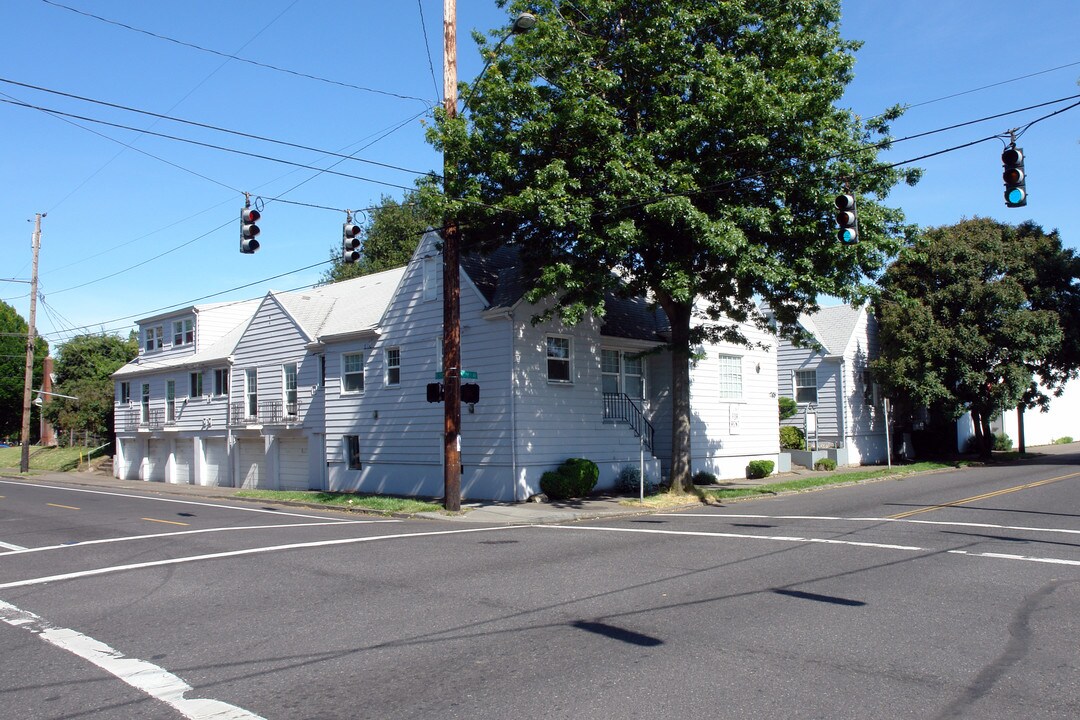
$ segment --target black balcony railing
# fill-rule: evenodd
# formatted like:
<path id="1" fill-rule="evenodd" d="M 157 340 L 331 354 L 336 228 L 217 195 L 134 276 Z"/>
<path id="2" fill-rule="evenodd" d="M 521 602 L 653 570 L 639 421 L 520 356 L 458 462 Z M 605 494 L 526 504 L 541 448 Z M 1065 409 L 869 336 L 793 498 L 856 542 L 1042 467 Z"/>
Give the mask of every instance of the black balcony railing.
<path id="1" fill-rule="evenodd" d="M 612 394 L 604 393 L 603 398 L 604 421 L 625 422 L 636 435 L 642 439 L 643 443 L 648 450 L 652 451 L 654 446 L 655 431 L 650 422 L 646 419 L 642 410 L 633 400 L 623 393 Z"/>
<path id="2" fill-rule="evenodd" d="M 140 417 L 139 427 L 146 429 L 162 429 L 165 425 L 165 410 L 160 408 L 158 409 L 150 409 L 144 412 Z"/>
<path id="3" fill-rule="evenodd" d="M 295 404 L 291 403 L 286 404 L 279 400 L 257 402 L 257 415 L 251 415 L 248 411 L 248 402 L 238 402 L 230 403 L 230 425 L 235 427 L 239 426 L 259 424 L 281 424 L 295 421 L 297 417 L 297 409 Z"/>
<path id="4" fill-rule="evenodd" d="M 117 426 L 120 430 L 127 431 L 132 431 L 137 430 L 140 425 L 140 413 L 139 409 L 130 407 L 120 410 L 117 414 Z"/>

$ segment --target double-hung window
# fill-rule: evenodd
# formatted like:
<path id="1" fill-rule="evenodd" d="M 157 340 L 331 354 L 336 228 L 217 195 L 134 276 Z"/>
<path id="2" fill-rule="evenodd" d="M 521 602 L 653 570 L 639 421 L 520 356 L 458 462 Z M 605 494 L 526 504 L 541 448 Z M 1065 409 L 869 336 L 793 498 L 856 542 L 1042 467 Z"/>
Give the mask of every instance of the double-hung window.
<path id="1" fill-rule="evenodd" d="M 140 422 L 144 424 L 149 423 L 150 409 L 150 385 L 147 383 L 143 383 L 141 389 Z"/>
<path id="2" fill-rule="evenodd" d="M 257 368 L 247 368 L 245 374 L 246 416 L 250 419 L 258 417 Z"/>
<path id="3" fill-rule="evenodd" d="M 296 417 L 298 413 L 297 404 L 297 363 L 291 363 L 283 366 L 283 379 L 285 415 L 289 417 Z"/>
<path id="4" fill-rule="evenodd" d="M 126 405 L 130 403 L 130 382 L 125 381 L 120 383 L 119 402 Z"/>
<path id="5" fill-rule="evenodd" d="M 192 372 L 190 375 L 190 382 L 189 397 L 194 398 L 199 397 L 203 395 L 203 372 Z"/>
<path id="6" fill-rule="evenodd" d="M 161 349 L 163 345 L 163 326 L 155 326 L 144 329 L 144 347 L 147 352 Z"/>
<path id="7" fill-rule="evenodd" d="M 177 320 L 173 322 L 173 345 L 178 346 L 190 344 L 194 343 L 194 328 L 193 319 L 189 318 L 182 320 Z"/>
<path id="8" fill-rule="evenodd" d="M 607 395 L 624 393 L 633 400 L 642 400 L 645 395 L 645 383 L 644 360 L 635 354 L 611 349 L 601 349 L 601 359 L 602 393 Z"/>
<path id="9" fill-rule="evenodd" d="M 816 370 L 800 370 L 795 372 L 795 399 L 798 404 L 817 403 L 817 385 Z"/>
<path id="10" fill-rule="evenodd" d="M 176 401 L 175 397 L 176 387 L 176 381 L 169 379 L 166 384 L 166 422 L 171 423 L 175 422 L 176 418 Z"/>
<path id="11" fill-rule="evenodd" d="M 401 360 L 400 348 L 394 347 L 385 349 L 386 376 L 385 381 L 387 386 L 396 386 L 400 385 Z"/>
<path id="12" fill-rule="evenodd" d="M 342 392 L 347 393 L 359 393 L 364 391 L 364 378 L 363 353 L 346 353 L 342 355 Z"/>
<path id="13" fill-rule="evenodd" d="M 719 359 L 719 375 L 718 396 L 723 399 L 743 399 L 742 356 L 720 354 Z"/>
<path id="14" fill-rule="evenodd" d="M 344 435 L 344 449 L 346 457 L 346 461 L 348 469 L 357 470 L 362 469 L 360 455 L 359 435 Z"/>
<path id="15" fill-rule="evenodd" d="M 547 336 L 546 341 L 547 375 L 549 382 L 568 383 L 572 382 L 571 355 L 571 338 L 556 336 Z"/>

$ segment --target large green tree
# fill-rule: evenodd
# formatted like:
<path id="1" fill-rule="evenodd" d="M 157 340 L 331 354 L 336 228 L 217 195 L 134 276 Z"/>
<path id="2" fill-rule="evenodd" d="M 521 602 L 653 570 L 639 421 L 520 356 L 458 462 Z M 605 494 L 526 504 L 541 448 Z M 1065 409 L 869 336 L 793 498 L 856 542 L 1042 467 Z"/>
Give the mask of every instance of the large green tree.
<path id="1" fill-rule="evenodd" d="M 116 335 L 85 334 L 76 336 L 59 346 L 54 370 L 56 377 L 54 391 L 59 394 L 73 396 L 78 400 L 56 397 L 46 399 L 43 409 L 46 418 L 60 431 L 86 432 L 101 437 L 108 437 L 114 429 L 114 382 L 111 377 L 114 372 L 138 355 L 138 343 L 133 333 L 126 340 Z"/>
<path id="2" fill-rule="evenodd" d="M 29 325 L 10 304 L 0 301 L 0 439 L 18 437 L 21 431 L 27 343 Z M 32 387 L 37 388 L 41 386 L 43 361 L 48 353 L 48 343 L 38 336 L 35 341 Z M 32 425 L 31 430 L 36 433 L 37 428 Z"/>
<path id="3" fill-rule="evenodd" d="M 690 489 L 689 363 L 694 346 L 707 337 L 746 341 L 737 324 L 755 316 L 755 299 L 768 301 L 783 332 L 794 333 L 798 314 L 815 309 L 821 293 L 856 301 L 865 295 L 867 282 L 898 249 L 905 230 L 901 214 L 878 203 L 904 175 L 875 159 L 896 108 L 866 123 L 839 104 L 853 73 L 855 44 L 840 37 L 840 0 L 731 0 L 723 3 L 692 0 L 503 0 L 512 15 L 526 10 L 540 18 L 536 28 L 507 42 L 477 38 L 490 67 L 474 85 L 461 88 L 468 108 L 454 119 L 441 112 L 428 137 L 453 166 L 441 210 L 462 220 L 466 249 L 516 243 L 536 275 L 530 299 L 554 298 L 559 313 L 570 322 L 602 311 L 604 292 L 611 289 L 653 298 L 670 318 L 673 371 L 672 489 Z M 845 246 L 836 238 L 833 198 L 845 190 L 857 195 L 861 243 Z"/>
<path id="4" fill-rule="evenodd" d="M 929 229 L 916 245 L 905 249 L 885 273 L 876 310 L 880 325 L 881 357 L 873 363 L 874 374 L 889 392 L 956 418 L 970 410 L 976 423 L 976 436 L 984 456 L 993 448 L 989 422 L 1005 407 L 1047 405 L 1049 397 L 1080 369 L 1080 341 L 1074 336 L 1080 328 L 1080 261 L 1072 250 L 1063 248 L 1057 232 L 1047 233 L 1033 222 L 1014 227 L 990 219 L 975 218 L 949 226 Z"/>
<path id="5" fill-rule="evenodd" d="M 325 284 L 367 275 L 407 264 L 426 229 L 441 226 L 441 220 L 419 202 L 415 192 L 408 192 L 401 202 L 385 194 L 381 199 L 380 205 L 369 211 L 361 236 L 360 259 L 355 263 L 343 263 L 340 245 L 332 248 L 330 254 L 333 264 L 323 275 L 320 283 Z"/>

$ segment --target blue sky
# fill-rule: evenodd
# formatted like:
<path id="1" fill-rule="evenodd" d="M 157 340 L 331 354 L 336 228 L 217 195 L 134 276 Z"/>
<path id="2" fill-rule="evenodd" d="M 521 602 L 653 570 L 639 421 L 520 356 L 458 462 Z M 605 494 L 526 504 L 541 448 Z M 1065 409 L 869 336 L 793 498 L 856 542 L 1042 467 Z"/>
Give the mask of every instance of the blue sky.
<path id="1" fill-rule="evenodd" d="M 87 329 L 126 333 L 137 319 L 176 305 L 246 298 L 316 283 L 339 239 L 344 211 L 374 206 L 384 194 L 398 198 L 419 172 L 441 168 L 441 158 L 425 143 L 423 120 L 442 91 L 442 3 L 438 0 L 264 0 L 260 3 L 196 0 L 176 4 L 122 0 L 5 0 L 0 7 L 0 78 L 390 165 L 395 169 L 169 122 L 0 82 L 0 100 L 21 102 L 334 171 L 336 175 L 45 113 L 1 102 L 0 278 L 29 279 L 31 219 L 44 211 L 38 328 L 53 345 Z M 1079 2 L 1075 0 L 904 0 L 845 0 L 842 33 L 864 42 L 844 104 L 867 118 L 898 102 L 912 107 L 892 130 L 900 138 L 1080 94 Z M 1002 197 L 1000 142 L 995 140 L 920 161 L 926 175 L 918 187 L 899 187 L 888 200 L 921 226 L 943 225 L 977 215 L 1015 223 L 1030 219 L 1061 232 L 1066 245 L 1080 249 L 1080 121 L 1080 107 L 1034 124 L 1019 141 L 1027 156 L 1029 206 L 1007 210 Z M 898 144 L 885 156 L 894 163 L 968 143 L 1016 128 L 1075 103 L 1075 99 Z M 459 0 L 459 74 L 469 79 L 481 69 L 468 31 L 502 26 L 506 16 L 489 0 Z M 254 256 L 238 253 L 238 218 L 244 191 L 265 199 L 260 249 Z M 201 51 L 64 9 L 60 5 L 228 55 L 292 71 L 287 73 Z M 28 285 L 0 281 L 0 297 L 28 316 Z"/>

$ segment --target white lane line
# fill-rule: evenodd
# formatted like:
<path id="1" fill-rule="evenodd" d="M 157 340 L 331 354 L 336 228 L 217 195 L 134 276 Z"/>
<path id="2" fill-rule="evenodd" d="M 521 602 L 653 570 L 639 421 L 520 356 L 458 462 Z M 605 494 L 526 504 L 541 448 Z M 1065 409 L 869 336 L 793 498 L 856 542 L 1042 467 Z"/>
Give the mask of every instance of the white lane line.
<path id="1" fill-rule="evenodd" d="M 1060 528 L 1045 528 L 994 524 L 947 521 L 917 520 L 898 518 L 872 517 L 844 517 L 822 516 L 732 514 L 689 513 L 657 513 L 656 516 L 673 517 L 686 517 L 724 519 L 728 518 L 741 519 L 807 520 L 892 523 L 903 523 L 936 526 L 945 526 L 1001 530 L 1069 534 L 1080 535 L 1080 530 Z"/>
<path id="2" fill-rule="evenodd" d="M 4 548 L 13 551 L 23 551 L 27 549 L 27 548 L 18 545 L 7 543 L 0 541 L 0 548 Z M 5 553 L 0 553 L 1 554 L 7 554 Z"/>
<path id="3" fill-rule="evenodd" d="M 354 525 L 358 524 L 395 523 L 402 522 L 398 520 L 372 520 L 342 521 L 334 520 L 319 522 L 228 527 L 206 528 L 202 529 L 100 539 L 29 548 L 0 543 L 0 547 L 10 547 L 12 552 L 0 553 L 0 557 L 11 555 L 77 548 L 83 546 L 114 543 L 209 533 L 287 528 Z"/>
<path id="4" fill-rule="evenodd" d="M 640 528 L 630 528 L 566 525 L 544 525 L 539 527 L 561 530 L 580 530 L 685 536 L 713 537 L 813 544 L 821 544 L 925 552 L 930 553 L 937 552 L 1000 560 L 1008 560 L 1072 566 L 1080 566 L 1080 560 L 1070 560 L 1054 558 L 1045 558 L 999 553 L 977 553 L 960 550 L 951 550 L 937 551 L 930 548 L 854 541 L 786 536 L 771 536 L 717 532 L 689 531 L 676 531 Z"/>
<path id="5" fill-rule="evenodd" d="M 92 490 L 81 488 L 74 488 L 59 486 L 53 486 L 23 481 L 0 480 L 0 484 L 18 485 L 18 486 L 49 489 L 71 492 L 93 494 L 179 504 L 228 509 L 249 512 L 264 513 L 273 515 L 325 520 L 334 519 L 323 516 L 247 507 L 195 501 L 188 501 L 108 491 Z M 350 522 L 343 519 L 339 522 Z"/>
<path id="6" fill-rule="evenodd" d="M 641 528 L 628 528 L 570 525 L 546 525 L 541 527 L 556 529 L 579 530 L 684 536 L 716 537 L 738 539 L 765 540 L 784 542 L 838 545 L 910 551 L 927 551 L 926 548 L 914 546 L 830 539 L 789 536 L 771 536 L 737 533 L 699 531 L 679 531 Z M 6 587 L 0 584 L 0 588 Z"/>
<path id="7" fill-rule="evenodd" d="M 238 707 L 218 700 L 185 697 L 193 688 L 177 676 L 152 663 L 126 656 L 104 643 L 71 629 L 55 627 L 35 614 L 0 601 L 0 619 L 11 626 L 24 629 L 38 636 L 44 641 L 84 659 L 118 678 L 127 684 L 172 707 L 189 720 L 263 720 L 260 716 Z"/>
<path id="8" fill-rule="evenodd" d="M 203 561 L 290 550 L 333 546 L 396 539 L 429 537 L 482 532 L 511 530 L 537 526 L 529 525 L 512 525 L 454 530 L 408 533 L 328 540 L 254 548 L 140 563 L 107 567 L 11 582 L 0 584 L 0 589 L 23 587 L 126 571 Z"/>

